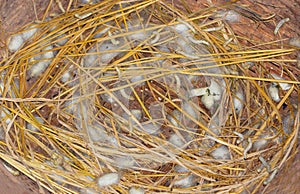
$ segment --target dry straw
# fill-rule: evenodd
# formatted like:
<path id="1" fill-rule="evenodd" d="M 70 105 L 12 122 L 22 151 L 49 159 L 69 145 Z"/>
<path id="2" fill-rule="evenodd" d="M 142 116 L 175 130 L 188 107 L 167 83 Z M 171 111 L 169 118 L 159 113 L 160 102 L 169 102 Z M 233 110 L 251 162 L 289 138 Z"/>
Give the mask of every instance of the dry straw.
<path id="1" fill-rule="evenodd" d="M 289 59 L 295 48 L 281 48 L 274 43 L 263 44 L 270 49 L 260 49 L 256 46 L 248 47 L 239 43 L 240 38 L 234 34 L 225 20 L 217 14 L 222 8 L 208 8 L 192 15 L 178 9 L 164 1 L 119 1 L 105 0 L 97 4 L 87 5 L 40 23 L 24 27 L 23 31 L 11 37 L 9 44 L 10 55 L 1 62 L 1 128 L 0 157 L 7 163 L 53 193 L 125 193 L 129 192 L 204 193 L 225 193 L 254 192 L 281 167 L 295 147 L 299 126 L 299 98 L 299 82 L 286 65 L 294 61 Z M 282 67 L 281 79 L 274 79 L 266 64 L 275 64 Z M 278 88 L 279 100 L 273 101 L 268 89 L 272 84 Z M 260 165 L 269 166 L 267 170 Z M 259 158 L 264 158 L 263 165 Z M 286 87 L 281 87 L 284 82 Z"/>

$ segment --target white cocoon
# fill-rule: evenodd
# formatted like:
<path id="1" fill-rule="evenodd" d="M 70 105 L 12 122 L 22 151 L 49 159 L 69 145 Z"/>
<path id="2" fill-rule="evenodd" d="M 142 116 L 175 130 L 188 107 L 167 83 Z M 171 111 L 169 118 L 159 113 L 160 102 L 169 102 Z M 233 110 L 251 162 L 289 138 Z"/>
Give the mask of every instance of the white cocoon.
<path id="1" fill-rule="evenodd" d="M 210 110 L 213 108 L 214 104 L 214 96 L 211 94 L 206 93 L 206 94 L 202 96 L 201 100 L 205 107 Z"/>
<path id="2" fill-rule="evenodd" d="M 80 194 L 98 194 L 100 193 L 96 191 L 91 188 L 83 188 L 80 190 Z"/>
<path id="3" fill-rule="evenodd" d="M 221 87 L 218 83 L 213 80 L 211 80 L 211 83 L 209 87 L 210 95 L 212 95 L 215 101 L 216 100 L 220 100 L 222 95 L 222 91 L 223 92 Z"/>
<path id="4" fill-rule="evenodd" d="M 185 143 L 184 142 L 181 137 L 176 134 L 172 134 L 168 140 L 170 143 L 177 147 L 181 148 L 183 147 Z"/>
<path id="5" fill-rule="evenodd" d="M 62 76 L 60 80 L 61 80 L 61 82 L 65 83 L 69 81 L 71 77 L 71 73 L 67 71 L 68 72 L 65 72 Z"/>
<path id="6" fill-rule="evenodd" d="M 104 129 L 101 125 L 95 124 L 97 125 L 89 125 L 87 128 L 88 132 L 90 137 L 93 142 L 104 141 L 105 137 L 106 135 L 107 137 L 107 135 Z"/>
<path id="7" fill-rule="evenodd" d="M 195 177 L 191 174 L 192 175 L 184 176 L 180 176 L 177 178 L 179 179 L 174 182 L 174 186 L 185 188 L 192 186 L 195 184 Z"/>
<path id="8" fill-rule="evenodd" d="M 269 93 L 271 97 L 275 102 L 279 102 L 280 100 L 279 94 L 279 90 L 277 86 L 273 84 L 271 84 L 269 88 Z"/>
<path id="9" fill-rule="evenodd" d="M 179 173 L 190 172 L 188 168 L 187 170 L 187 168 L 180 165 L 176 165 L 174 168 L 174 171 Z"/>
<path id="10" fill-rule="evenodd" d="M 171 27 L 172 29 L 176 31 L 176 32 L 180 34 L 188 32 L 189 28 L 189 27 L 184 24 L 180 24 L 182 23 L 175 25 Z"/>
<path id="11" fill-rule="evenodd" d="M 234 108 L 236 113 L 239 113 L 243 107 L 244 100 L 244 96 L 243 93 L 239 92 L 236 93 L 236 98 L 235 96 L 233 100 Z"/>
<path id="12" fill-rule="evenodd" d="M 266 147 L 268 143 L 269 142 L 265 139 L 263 139 L 267 137 L 264 135 L 260 137 L 260 139 L 254 142 L 252 147 L 255 151 L 259 151 L 265 148 L 266 148 Z"/>
<path id="13" fill-rule="evenodd" d="M 137 120 L 141 120 L 142 116 L 142 111 L 138 109 L 132 109 L 131 112 Z"/>
<path id="14" fill-rule="evenodd" d="M 223 13 L 223 19 L 229 22 L 238 22 L 240 18 L 240 16 L 237 12 L 233 10 L 230 10 Z"/>
<path id="15" fill-rule="evenodd" d="M 98 48 L 101 54 L 99 54 L 100 60 L 101 63 L 106 64 L 108 63 L 115 57 L 119 54 L 120 54 L 120 52 L 116 52 L 112 50 L 116 50 L 120 49 L 120 45 L 115 45 L 111 43 L 107 42 L 102 44 L 98 47 Z"/>
<path id="16" fill-rule="evenodd" d="M 230 159 L 230 155 L 228 147 L 224 145 L 222 145 L 211 152 L 211 156 L 215 159 L 220 160 L 228 160 Z"/>
<path id="17" fill-rule="evenodd" d="M 134 166 L 136 163 L 134 158 L 129 156 L 118 156 L 114 157 L 114 159 L 116 166 L 123 169 L 127 169 L 133 167 L 134 167 Z"/>
<path id="18" fill-rule="evenodd" d="M 181 122 L 182 118 L 182 113 L 177 110 L 174 110 L 173 112 L 173 116 L 175 117 L 174 119 L 171 115 L 167 115 L 167 119 L 169 120 L 171 124 L 177 127 L 179 126 L 178 122 Z"/>
<path id="19" fill-rule="evenodd" d="M 83 59 L 84 63 L 84 66 L 87 67 L 94 66 L 98 57 L 98 55 L 96 54 L 91 54 L 89 53 L 93 53 L 97 51 L 94 49 L 90 49 L 88 52 L 88 54 L 84 56 L 84 61 Z"/>
<path id="20" fill-rule="evenodd" d="M 279 83 L 280 86 L 282 90 L 289 90 L 291 87 L 291 85 L 287 83 Z M 271 74 L 274 79 L 279 80 L 286 80 L 284 79 L 278 75 L 276 74 Z M 277 85 L 277 83 L 272 83 L 275 85 Z"/>
<path id="21" fill-rule="evenodd" d="M 139 187 L 131 187 L 128 192 L 130 193 L 128 194 L 144 194 L 145 192 L 143 188 Z"/>
<path id="22" fill-rule="evenodd" d="M 119 183 L 120 179 L 120 175 L 117 173 L 108 173 L 98 178 L 97 183 L 99 187 L 104 187 L 114 185 Z"/>
<path id="23" fill-rule="evenodd" d="M 156 123 L 142 123 L 142 128 L 140 128 L 140 130 L 145 132 L 149 134 L 157 134 L 159 131 L 161 127 L 161 125 Z"/>
<path id="24" fill-rule="evenodd" d="M 34 27 L 35 28 L 31 28 L 28 30 L 23 32 L 22 35 L 23 39 L 26 40 L 30 39 L 37 31 L 38 29 Z"/>
<path id="25" fill-rule="evenodd" d="M 182 107 L 183 110 L 189 114 L 192 118 L 197 119 L 198 119 L 198 116 L 194 109 L 188 102 L 184 101 Z"/>
<path id="26" fill-rule="evenodd" d="M 189 97 L 201 96 L 207 94 L 207 91 L 208 87 L 203 87 L 205 88 L 197 88 L 190 90 L 190 94 Z"/>
<path id="27" fill-rule="evenodd" d="M 32 66 L 30 70 L 30 76 L 33 77 L 41 75 L 50 64 L 52 59 L 54 58 L 54 54 L 53 51 L 49 51 L 53 49 L 53 47 L 54 46 L 50 45 L 43 50 L 47 52 L 45 52 L 40 56 L 34 58 L 36 58 L 40 60 L 40 61 Z"/>
<path id="28" fill-rule="evenodd" d="M 10 40 L 8 46 L 8 48 L 10 52 L 14 52 L 18 50 L 19 50 L 19 48 L 23 45 L 24 41 L 21 34 L 15 34 L 17 35 L 13 35 Z"/>

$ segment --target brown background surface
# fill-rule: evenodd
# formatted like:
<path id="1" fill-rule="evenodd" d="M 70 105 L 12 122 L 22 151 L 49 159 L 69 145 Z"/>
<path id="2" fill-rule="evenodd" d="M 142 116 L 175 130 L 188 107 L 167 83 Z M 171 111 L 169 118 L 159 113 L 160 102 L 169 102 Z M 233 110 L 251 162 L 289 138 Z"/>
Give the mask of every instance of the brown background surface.
<path id="1" fill-rule="evenodd" d="M 238 33 L 242 35 L 258 41 L 271 41 L 280 39 L 287 42 L 289 38 L 300 36 L 300 0 L 247 0 L 243 0 L 237 3 L 241 4 L 248 5 L 248 8 L 263 16 L 267 16 L 275 13 L 276 15 L 273 19 L 268 22 L 262 24 L 251 21 L 247 18 L 241 18 L 240 22 L 232 24 L 232 28 Z M 24 25 L 34 21 L 42 20 L 47 7 L 50 3 L 50 8 L 49 13 L 54 14 L 62 14 L 54 0 L 0 0 L 0 59 L 5 56 L 5 46 L 7 38 L 19 29 Z M 259 193 L 300 193 L 300 154 L 298 153 L 293 157 L 289 158 L 283 168 L 279 170 L 279 172 L 271 184 L 266 187 L 263 187 Z M 0 161 L 0 194 L 13 193 L 19 194 L 44 193 L 42 192 L 48 193 L 43 189 L 39 189 L 38 185 L 24 175 L 14 176 L 7 171 Z M 188 4 L 192 10 L 199 10 L 207 0 L 187 0 Z M 273 32 L 278 22 L 282 19 L 287 17 L 291 20 L 281 28 L 278 36 L 274 36 Z M 72 2 L 73 6 L 77 4 L 77 0 L 61 0 L 64 7 L 67 8 L 69 3 Z M 218 6 L 227 1 L 221 0 L 212 1 Z"/>

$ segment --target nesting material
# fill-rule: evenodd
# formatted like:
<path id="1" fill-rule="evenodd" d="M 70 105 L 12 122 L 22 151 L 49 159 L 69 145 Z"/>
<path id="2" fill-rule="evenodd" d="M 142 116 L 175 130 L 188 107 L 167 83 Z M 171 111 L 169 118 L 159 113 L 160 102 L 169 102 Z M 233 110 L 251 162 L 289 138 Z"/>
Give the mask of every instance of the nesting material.
<path id="1" fill-rule="evenodd" d="M 284 44 L 279 48 L 274 44 L 251 42 L 251 38 L 236 34 L 226 23 L 231 13 L 228 9 L 222 20 L 215 14 L 224 11 L 222 7 L 205 5 L 202 11 L 195 14 L 181 10 L 163 0 L 157 1 L 150 0 L 118 1 L 81 1 L 81 8 L 75 8 L 79 1 L 70 1 L 70 11 L 21 31 L 10 38 L 13 44 L 8 45 L 9 54 L 1 63 L 1 87 L 0 158 L 10 164 L 20 172 L 37 181 L 51 193 L 164 193 L 168 192 L 181 193 L 205 192 L 210 193 L 240 193 L 244 190 L 255 192 L 265 180 L 265 170 L 256 172 L 262 163 L 261 156 L 272 166 L 271 173 L 282 165 L 283 161 L 294 149 L 299 120 L 295 119 L 300 113 L 294 99 L 299 93 L 299 82 L 292 74 L 291 65 L 285 65 L 281 72 L 284 78 L 276 74 L 272 75 L 267 68 L 259 68 L 264 63 L 289 63 L 289 57 L 296 49 Z M 269 87 L 273 78 L 278 79 L 279 97 L 271 97 Z M 250 40 L 251 47 L 246 46 L 239 40 Z M 261 45 L 268 46 L 267 50 L 260 49 Z M 244 64 L 251 64 L 251 72 Z M 185 8 L 188 4 L 184 4 L 177 7 Z"/>

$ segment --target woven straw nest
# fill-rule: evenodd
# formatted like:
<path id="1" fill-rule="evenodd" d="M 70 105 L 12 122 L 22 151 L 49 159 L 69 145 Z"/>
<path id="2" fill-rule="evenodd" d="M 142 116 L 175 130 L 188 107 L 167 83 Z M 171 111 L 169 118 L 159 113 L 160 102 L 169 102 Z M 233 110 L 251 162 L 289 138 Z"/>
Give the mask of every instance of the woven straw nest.
<path id="1" fill-rule="evenodd" d="M 25 26 L 23 30 L 10 38 L 8 49 L 11 54 L 1 62 L 1 129 L 0 156 L 14 172 L 20 171 L 53 193 L 153 193 L 157 192 L 190 193 L 226 193 L 255 192 L 260 185 L 269 183 L 289 155 L 294 151 L 299 125 L 299 107 L 292 98 L 299 97 L 299 82 L 285 64 L 295 48 L 268 43 L 262 44 L 269 49 L 262 50 L 257 46 L 240 45 L 239 40 L 245 37 L 236 37 L 226 21 L 233 15 L 222 8 L 206 8 L 195 14 L 186 14 L 163 1 L 134 1 L 126 2 L 105 0 L 97 4 L 87 5 L 42 23 Z M 282 66 L 282 74 L 276 74 L 266 67 L 267 63 Z"/>

